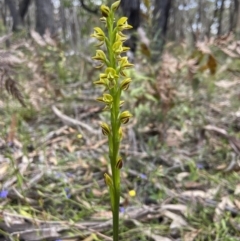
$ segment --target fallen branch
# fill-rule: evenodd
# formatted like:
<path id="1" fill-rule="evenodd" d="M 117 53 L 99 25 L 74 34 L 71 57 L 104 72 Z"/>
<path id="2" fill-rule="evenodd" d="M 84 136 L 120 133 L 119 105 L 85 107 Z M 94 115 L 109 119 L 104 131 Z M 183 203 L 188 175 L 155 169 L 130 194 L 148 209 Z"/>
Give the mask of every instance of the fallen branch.
<path id="1" fill-rule="evenodd" d="M 63 123 L 69 126 L 79 126 L 85 129 L 91 133 L 95 135 L 100 134 L 100 131 L 94 129 L 88 125 L 84 123 L 79 121 L 79 120 L 74 119 L 68 116 L 67 116 L 60 111 L 56 106 L 52 106 L 52 109 L 55 115 L 59 117 L 62 121 Z"/>

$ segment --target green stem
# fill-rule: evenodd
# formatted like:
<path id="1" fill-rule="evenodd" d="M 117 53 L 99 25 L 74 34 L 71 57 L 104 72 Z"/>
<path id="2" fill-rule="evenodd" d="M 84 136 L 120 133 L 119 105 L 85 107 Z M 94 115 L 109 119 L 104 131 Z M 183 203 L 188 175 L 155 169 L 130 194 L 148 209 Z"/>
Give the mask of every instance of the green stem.
<path id="1" fill-rule="evenodd" d="M 110 89 L 111 94 L 113 97 L 113 104 L 111 110 L 111 123 L 112 135 L 111 139 L 112 143 L 112 146 L 109 145 L 109 151 L 111 164 L 113 184 L 113 198 L 114 200 L 112 205 L 113 223 L 113 241 L 119 241 L 119 214 L 120 192 L 120 171 L 116 167 L 117 162 L 119 154 L 119 148 L 120 144 L 119 131 L 120 124 L 119 123 L 120 99 L 118 87 L 118 82 L 111 91 Z M 116 62 L 114 53 L 112 49 L 113 44 L 115 40 L 115 37 L 113 31 L 113 16 L 111 16 L 111 20 L 108 22 L 109 40 L 108 52 L 109 56 L 110 63 L 110 67 L 116 69 Z"/>
<path id="2" fill-rule="evenodd" d="M 120 171 L 116 167 L 117 162 L 118 158 L 119 148 L 120 143 L 119 140 L 119 125 L 118 121 L 119 109 L 119 100 L 117 91 L 115 88 L 115 93 L 113 107 L 111 111 L 111 122 L 113 138 L 112 137 L 113 145 L 113 153 L 111 163 L 114 191 L 114 204 L 112 212 L 113 212 L 113 235 L 114 241 L 118 241 L 119 225 L 119 211 L 120 191 Z"/>

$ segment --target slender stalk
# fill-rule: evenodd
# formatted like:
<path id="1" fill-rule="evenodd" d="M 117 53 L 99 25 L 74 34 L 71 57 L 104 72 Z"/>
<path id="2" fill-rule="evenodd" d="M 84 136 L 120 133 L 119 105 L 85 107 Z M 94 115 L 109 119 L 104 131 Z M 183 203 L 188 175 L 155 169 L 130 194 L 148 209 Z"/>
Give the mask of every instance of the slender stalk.
<path id="1" fill-rule="evenodd" d="M 112 108 L 111 115 L 111 124 L 113 135 L 113 154 L 111 162 L 112 164 L 112 168 L 114 192 L 114 197 L 113 218 L 113 233 L 114 241 L 118 241 L 119 225 L 119 210 L 120 190 L 120 173 L 119 169 L 116 168 L 117 159 L 119 154 L 119 129 L 118 125 L 119 105 L 119 99 L 115 95 L 113 106 L 114 104 L 114 108 Z"/>
<path id="2" fill-rule="evenodd" d="M 120 146 L 119 137 L 119 122 L 118 118 L 120 109 L 119 104 L 120 101 L 118 97 L 118 85 L 119 84 L 115 85 L 112 91 L 113 101 L 113 106 L 111 110 L 111 118 L 112 140 L 112 156 L 110 156 L 112 175 L 113 179 L 114 199 L 114 204 L 112 208 L 113 216 L 113 237 L 114 241 L 118 241 L 119 235 L 119 213 L 120 191 L 120 173 L 119 169 L 116 168 L 117 159 L 119 155 L 119 144 Z M 108 29 L 108 37 L 110 41 L 109 52 L 108 52 L 110 59 L 110 65 L 114 70 L 116 67 L 116 60 L 113 51 L 114 37 L 115 37 L 112 32 L 113 32 L 113 19 L 114 17 L 111 13 Z M 109 154 L 111 150 L 109 145 Z"/>
<path id="3" fill-rule="evenodd" d="M 124 69 L 134 66 L 129 63 L 126 57 L 121 57 L 121 53 L 125 52 L 129 48 L 123 47 L 122 43 L 126 40 L 126 36 L 122 32 L 123 30 L 131 28 L 131 26 L 127 24 L 127 17 L 122 17 L 116 23 L 114 15 L 121 1 L 116 1 L 110 8 L 104 5 L 101 6 L 103 18 L 100 19 L 107 25 L 108 34 L 106 38 L 103 30 L 98 27 L 94 28 L 95 32 L 91 35 L 100 41 L 100 45 L 105 44 L 107 51 L 107 55 L 101 50 L 97 50 L 96 55 L 92 58 L 101 62 L 100 67 L 106 65 L 105 72 L 100 74 L 100 79 L 94 82 L 95 84 L 104 86 L 105 90 L 103 96 L 96 99 L 99 101 L 105 103 L 105 110 L 110 110 L 110 126 L 106 123 L 101 124 L 103 134 L 108 137 L 109 151 L 109 157 L 111 165 L 112 177 L 105 173 L 104 175 L 105 181 L 109 188 L 113 218 L 113 241 L 119 241 L 119 216 L 120 194 L 120 170 L 122 167 L 122 160 L 119 154 L 120 142 L 122 138 L 122 133 L 121 124 L 126 124 L 131 116 L 132 116 L 129 111 L 120 112 L 121 92 L 128 89 L 131 79 L 126 77 Z M 122 81 L 121 78 L 125 78 Z"/>

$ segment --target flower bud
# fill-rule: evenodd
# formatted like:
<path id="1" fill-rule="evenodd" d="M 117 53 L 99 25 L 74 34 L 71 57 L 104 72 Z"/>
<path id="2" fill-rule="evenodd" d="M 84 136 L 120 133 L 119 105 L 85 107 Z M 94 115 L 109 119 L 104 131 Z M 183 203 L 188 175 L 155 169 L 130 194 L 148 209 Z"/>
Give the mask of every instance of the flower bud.
<path id="1" fill-rule="evenodd" d="M 123 165 L 123 162 L 121 157 L 119 155 L 118 160 L 116 166 L 117 169 L 121 169 Z"/>
<path id="2" fill-rule="evenodd" d="M 113 187 L 113 185 L 112 178 L 106 173 L 104 173 L 104 178 L 105 182 L 108 187 Z"/>
<path id="3" fill-rule="evenodd" d="M 103 16 L 104 17 L 106 17 L 107 18 L 109 14 L 110 10 L 109 7 L 105 6 L 106 5 L 101 5 L 100 9 Z"/>
<path id="4" fill-rule="evenodd" d="M 123 131 L 121 127 L 119 129 L 119 141 L 121 141 L 123 136 Z"/>
<path id="5" fill-rule="evenodd" d="M 106 17 L 102 17 L 101 16 L 100 21 L 106 24 L 107 22 Z"/>
<path id="6" fill-rule="evenodd" d="M 129 111 L 125 111 L 120 114 L 120 119 L 121 123 L 125 124 L 128 123 L 128 122 L 130 118 L 131 116 L 132 118 L 132 115 Z"/>
<path id="7" fill-rule="evenodd" d="M 113 11 L 116 11 L 118 8 L 120 4 L 120 1 L 118 1 L 114 2 L 111 6 L 111 10 Z"/>
<path id="8" fill-rule="evenodd" d="M 106 123 L 101 123 L 100 125 L 102 129 L 102 132 L 104 136 L 109 136 L 111 131 L 110 132 L 110 128 L 108 124 Z"/>
<path id="9" fill-rule="evenodd" d="M 131 80 L 131 78 L 127 78 L 123 80 L 120 85 L 121 90 L 127 90 L 130 84 Z"/>
<path id="10" fill-rule="evenodd" d="M 122 107 L 125 101 L 121 100 L 119 104 L 120 107 Z"/>

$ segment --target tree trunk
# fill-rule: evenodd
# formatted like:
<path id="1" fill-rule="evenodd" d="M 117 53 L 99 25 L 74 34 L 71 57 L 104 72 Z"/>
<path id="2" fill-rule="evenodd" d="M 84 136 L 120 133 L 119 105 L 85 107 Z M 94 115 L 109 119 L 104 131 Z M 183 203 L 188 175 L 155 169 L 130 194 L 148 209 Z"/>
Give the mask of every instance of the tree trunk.
<path id="1" fill-rule="evenodd" d="M 235 22 L 236 20 L 235 31 L 237 36 L 239 37 L 240 35 L 240 6 L 239 8 L 240 4 L 240 0 L 235 0 L 235 10 L 236 18 Z"/>
<path id="2" fill-rule="evenodd" d="M 18 6 L 16 1 L 14 0 L 5 0 L 5 4 L 9 7 L 10 13 L 13 20 L 13 23 L 12 30 L 15 31 L 21 30 L 23 27 L 23 23 L 18 10 Z"/>
<path id="3" fill-rule="evenodd" d="M 60 1 L 60 10 L 59 8 L 60 15 L 60 19 L 62 30 L 62 35 L 64 39 L 65 43 L 66 42 L 67 30 L 67 23 L 65 9 L 62 1 Z"/>
<path id="4" fill-rule="evenodd" d="M 46 30 L 49 30 L 52 36 L 53 35 L 54 35 L 56 30 L 55 29 L 54 16 L 53 5 L 51 1 L 49 0 L 35 0 L 36 8 L 36 31 L 42 36 L 45 34 Z"/>
<path id="5" fill-rule="evenodd" d="M 140 14 L 141 16 L 140 7 L 140 0 L 130 0 L 132 1 L 126 0 L 121 0 L 121 7 L 123 11 L 123 15 L 127 17 L 128 17 L 128 22 L 133 28 L 133 29 L 129 31 L 130 35 L 130 38 L 125 42 L 125 46 L 129 47 L 133 53 L 136 51 L 137 45 L 137 40 L 136 31 L 140 25 Z"/>
<path id="6" fill-rule="evenodd" d="M 232 31 L 236 31 L 236 28 L 238 19 L 239 5 L 239 0 L 233 0 L 234 4 L 233 2 L 233 11 L 232 13 L 233 17 L 233 21 L 232 25 L 233 25 Z"/>
<path id="7" fill-rule="evenodd" d="M 160 0 L 155 0 L 155 4 L 153 14 L 153 28 L 152 26 L 153 31 L 152 36 L 153 36 L 152 41 L 152 55 L 151 53 L 152 58 L 152 62 L 157 62 L 160 58 L 161 53 L 163 49 L 163 47 L 165 43 L 168 23 L 169 15 L 171 7 L 171 0 L 164 0 L 158 1 Z"/>
<path id="8" fill-rule="evenodd" d="M 218 28 L 217 35 L 220 36 L 222 31 L 222 17 L 224 9 L 224 4 L 225 0 L 222 0 L 221 3 L 219 14 L 218 24 Z"/>
<path id="9" fill-rule="evenodd" d="M 23 21 L 26 14 L 28 10 L 29 5 L 30 7 L 31 0 L 23 0 L 20 2 L 19 9 L 19 13 L 22 20 Z"/>
<path id="10" fill-rule="evenodd" d="M 178 5 L 177 6 L 175 2 L 173 6 L 172 10 L 173 8 L 172 16 L 173 22 L 171 31 L 170 38 L 173 41 L 177 41 L 178 39 L 177 23 L 177 19 Z"/>
<path id="11" fill-rule="evenodd" d="M 126 0 L 121 0 L 121 6 L 123 11 L 123 15 L 127 17 L 128 17 L 128 23 L 134 27 L 132 28 L 136 30 L 140 25 L 140 0 L 130 0 L 132 1 Z"/>

